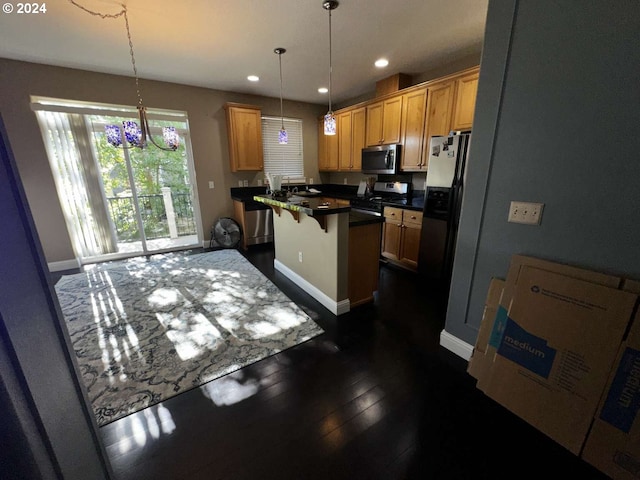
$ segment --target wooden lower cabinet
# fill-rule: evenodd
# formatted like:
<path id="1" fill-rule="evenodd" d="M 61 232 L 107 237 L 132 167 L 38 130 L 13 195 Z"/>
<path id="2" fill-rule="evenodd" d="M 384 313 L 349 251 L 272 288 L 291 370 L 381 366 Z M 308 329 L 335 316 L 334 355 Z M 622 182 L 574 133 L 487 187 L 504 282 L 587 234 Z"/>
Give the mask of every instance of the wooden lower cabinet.
<path id="1" fill-rule="evenodd" d="M 385 258 L 393 263 L 415 271 L 417 270 L 421 231 L 422 225 L 422 212 L 394 207 L 384 207 L 384 213 L 385 221 L 383 225 L 383 239 L 382 243 L 381 256 Z"/>

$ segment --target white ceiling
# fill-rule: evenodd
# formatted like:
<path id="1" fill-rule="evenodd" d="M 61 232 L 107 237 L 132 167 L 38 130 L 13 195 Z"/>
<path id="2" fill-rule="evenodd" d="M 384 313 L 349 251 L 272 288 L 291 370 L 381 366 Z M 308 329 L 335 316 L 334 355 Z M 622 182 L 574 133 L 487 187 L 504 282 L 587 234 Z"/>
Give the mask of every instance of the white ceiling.
<path id="1" fill-rule="evenodd" d="M 276 97 L 280 95 L 278 56 L 272 51 L 279 46 L 288 50 L 282 57 L 284 99 L 321 104 L 328 102 L 328 96 L 316 92 L 320 86 L 329 86 L 329 13 L 322 6 L 323 0 L 124 0 L 127 8 L 139 77 L 230 91 Z M 374 91 L 376 81 L 396 73 L 419 74 L 479 51 L 483 40 L 487 0 L 341 0 L 339 7 L 332 12 L 332 102 L 337 103 Z M 0 56 L 12 59 L 133 76 L 124 19 L 103 19 L 85 12 L 66 0 L 48 0 L 45 14 L 0 13 Z M 111 0 L 74 0 L 91 11 L 109 14 L 120 12 L 122 2 Z M 377 69 L 372 63 L 380 57 L 385 57 L 391 62 L 386 69 Z M 252 73 L 261 77 L 258 83 L 247 82 L 246 77 Z M 17 9 L 17 1 L 3 0 L 3 5 L 8 1 Z"/>

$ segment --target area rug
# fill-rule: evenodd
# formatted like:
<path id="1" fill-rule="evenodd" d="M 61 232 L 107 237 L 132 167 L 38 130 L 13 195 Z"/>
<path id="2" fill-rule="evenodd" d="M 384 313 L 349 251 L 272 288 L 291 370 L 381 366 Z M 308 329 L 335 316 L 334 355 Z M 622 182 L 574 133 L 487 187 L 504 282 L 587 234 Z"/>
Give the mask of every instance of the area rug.
<path id="1" fill-rule="evenodd" d="M 97 265 L 82 273 L 61 277 L 55 288 L 85 384 L 99 427 L 313 338 L 324 331 L 314 321 L 236 250 L 229 249 L 190 255 L 169 254 Z"/>

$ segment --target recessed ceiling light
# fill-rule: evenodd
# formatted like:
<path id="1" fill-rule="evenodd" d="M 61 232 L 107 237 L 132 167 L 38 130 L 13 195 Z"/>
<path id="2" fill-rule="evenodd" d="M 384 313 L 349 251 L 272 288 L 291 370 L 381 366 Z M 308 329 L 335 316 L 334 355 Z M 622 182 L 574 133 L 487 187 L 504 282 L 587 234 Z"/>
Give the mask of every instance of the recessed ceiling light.
<path id="1" fill-rule="evenodd" d="M 382 58 L 377 60 L 374 63 L 376 67 L 381 68 L 388 66 L 389 62 L 387 59 Z"/>
<path id="2" fill-rule="evenodd" d="M 324 87 L 320 87 L 322 88 L 318 88 L 318 92 L 322 94 L 324 94 L 328 93 L 328 88 Z"/>
<path id="3" fill-rule="evenodd" d="M 252 82 L 256 82 L 259 81 L 259 77 L 255 75 L 249 75 L 247 78 L 248 80 Z"/>

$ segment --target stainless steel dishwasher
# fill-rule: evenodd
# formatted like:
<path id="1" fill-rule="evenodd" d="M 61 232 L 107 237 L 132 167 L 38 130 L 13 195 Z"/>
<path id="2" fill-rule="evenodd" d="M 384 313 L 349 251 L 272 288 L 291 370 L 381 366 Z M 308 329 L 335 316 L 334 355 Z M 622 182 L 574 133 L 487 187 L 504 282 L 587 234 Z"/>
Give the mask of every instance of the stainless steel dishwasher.
<path id="1" fill-rule="evenodd" d="M 252 245 L 273 242 L 273 212 L 270 207 L 266 207 L 258 202 L 246 202 L 244 215 L 245 225 L 245 230 L 244 234 L 247 245 Z M 255 203 L 258 205 L 251 205 Z"/>

